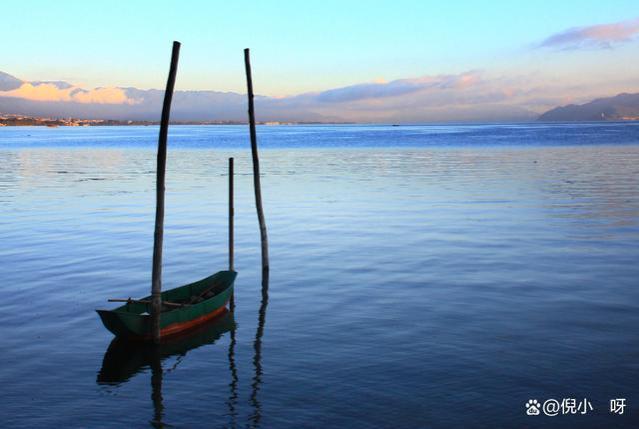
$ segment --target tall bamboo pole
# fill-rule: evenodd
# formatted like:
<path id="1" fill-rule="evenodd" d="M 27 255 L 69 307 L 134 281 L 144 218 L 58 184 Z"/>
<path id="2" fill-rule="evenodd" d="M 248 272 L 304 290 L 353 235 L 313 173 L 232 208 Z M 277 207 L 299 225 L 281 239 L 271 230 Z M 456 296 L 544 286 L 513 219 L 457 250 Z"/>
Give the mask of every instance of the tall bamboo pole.
<path id="1" fill-rule="evenodd" d="M 167 138 L 171 104 L 177 70 L 180 46 L 180 42 L 174 41 L 173 44 L 170 68 L 164 96 L 158 144 L 157 160 L 156 195 L 156 208 L 153 257 L 152 278 L 152 287 L 151 294 L 152 298 L 151 309 L 152 331 L 153 340 L 156 344 L 160 342 L 160 316 L 162 304 L 161 302 L 162 276 L 162 262 L 164 214 L 165 178 L 167 146 Z"/>
<path id="2" fill-rule="evenodd" d="M 251 70 L 249 49 L 247 47 L 244 51 L 245 67 L 246 71 L 248 99 L 248 111 L 252 154 L 254 187 L 257 213 L 261 238 L 261 245 L 262 267 L 263 274 L 268 274 L 269 270 L 268 245 L 267 231 L 263 212 L 260 179 L 259 160 L 255 124 L 254 99 Z"/>

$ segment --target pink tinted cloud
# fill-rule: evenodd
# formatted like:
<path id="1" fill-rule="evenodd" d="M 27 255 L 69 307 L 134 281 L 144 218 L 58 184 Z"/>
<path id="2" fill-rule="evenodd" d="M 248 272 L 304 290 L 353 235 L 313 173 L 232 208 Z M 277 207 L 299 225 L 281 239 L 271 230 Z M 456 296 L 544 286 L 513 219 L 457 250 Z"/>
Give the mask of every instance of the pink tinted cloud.
<path id="1" fill-rule="evenodd" d="M 639 31 L 639 17 L 635 19 L 614 23 L 571 28 L 559 33 L 553 34 L 540 43 L 539 47 L 544 47 L 566 49 L 595 48 L 599 49 L 606 48 L 611 48 L 617 44 L 630 41 Z"/>

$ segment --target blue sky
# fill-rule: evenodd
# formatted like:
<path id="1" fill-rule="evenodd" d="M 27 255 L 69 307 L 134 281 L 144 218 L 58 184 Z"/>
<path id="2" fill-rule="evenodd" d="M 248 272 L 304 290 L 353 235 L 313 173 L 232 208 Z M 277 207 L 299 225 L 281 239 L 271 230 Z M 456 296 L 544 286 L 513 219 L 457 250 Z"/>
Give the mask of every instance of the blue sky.
<path id="1" fill-rule="evenodd" d="M 25 79 L 63 79 L 94 86 L 106 85 L 135 86 L 143 88 L 162 87 L 171 40 L 177 39 L 183 43 L 179 85 L 186 89 L 242 90 L 244 85 L 242 71 L 242 48 L 251 47 L 261 91 L 271 95 L 285 95 L 340 86 L 382 78 L 388 80 L 428 74 L 457 73 L 472 69 L 525 70 L 539 60 L 539 53 L 530 51 L 530 45 L 567 28 L 619 21 L 639 16 L 639 4 L 635 1 L 525 1 L 462 2 L 418 1 L 354 2 L 322 0 L 318 1 L 182 1 L 152 1 L 118 2 L 60 1 L 14 2 L 3 6 L 3 37 L 4 41 L 1 69 Z M 544 51 L 543 65 L 578 73 L 576 65 L 602 56 L 616 58 L 615 52 L 581 54 Z"/>
<path id="2" fill-rule="evenodd" d="M 242 48 L 251 47 L 256 92 L 273 97 L 283 97 L 368 83 L 478 72 L 498 86 L 500 80 L 530 90 L 546 87 L 551 93 L 556 86 L 574 87 L 574 95 L 564 94 L 563 99 L 596 96 L 607 92 L 639 90 L 639 51 L 633 26 L 628 37 L 582 44 L 561 34 L 572 29 L 611 24 L 633 25 L 639 14 L 639 1 L 491 1 L 409 1 L 405 0 L 366 2 L 324 0 L 320 1 L 133 1 L 129 2 L 49 1 L 14 2 L 2 6 L 3 13 L 1 35 L 4 42 L 0 70 L 26 80 L 64 80 L 84 88 L 106 86 L 163 88 L 172 39 L 183 43 L 177 89 L 245 92 Z M 562 36 L 542 47 L 550 37 Z"/>

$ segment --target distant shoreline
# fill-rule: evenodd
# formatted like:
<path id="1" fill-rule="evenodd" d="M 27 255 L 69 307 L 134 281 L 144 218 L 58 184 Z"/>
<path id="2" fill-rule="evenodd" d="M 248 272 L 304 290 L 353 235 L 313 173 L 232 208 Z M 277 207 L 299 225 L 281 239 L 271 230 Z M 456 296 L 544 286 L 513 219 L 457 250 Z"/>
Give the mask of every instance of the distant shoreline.
<path id="1" fill-rule="evenodd" d="M 9 126 L 27 126 L 62 127 L 112 126 L 155 126 L 159 125 L 159 121 L 124 120 L 116 120 L 65 118 L 54 118 L 36 117 L 24 115 L 0 115 L 0 127 Z M 247 122 L 239 121 L 170 121 L 171 125 L 247 125 Z M 329 122 L 303 121 L 302 122 L 292 121 L 261 121 L 256 124 L 263 125 L 314 125 L 329 124 Z M 354 124 L 351 122 L 330 122 L 330 124 Z"/>
<path id="2" fill-rule="evenodd" d="M 448 125 L 502 125 L 525 124 L 546 124 L 569 123 L 579 124 L 639 122 L 639 117 L 624 117 L 599 120 L 567 120 L 563 121 L 549 120 L 541 120 L 506 122 L 444 122 L 422 123 L 390 123 L 347 122 L 293 121 L 258 121 L 256 125 L 271 126 L 316 125 L 362 125 L 404 127 L 431 125 L 435 126 Z M 0 114 L 0 127 L 16 127 L 37 126 L 54 128 L 61 127 L 119 126 L 159 126 L 159 121 L 125 120 L 99 119 L 57 118 L 38 117 L 23 115 L 14 115 Z M 175 126 L 186 125 L 214 126 L 219 125 L 248 125 L 246 121 L 171 121 L 170 124 Z"/>

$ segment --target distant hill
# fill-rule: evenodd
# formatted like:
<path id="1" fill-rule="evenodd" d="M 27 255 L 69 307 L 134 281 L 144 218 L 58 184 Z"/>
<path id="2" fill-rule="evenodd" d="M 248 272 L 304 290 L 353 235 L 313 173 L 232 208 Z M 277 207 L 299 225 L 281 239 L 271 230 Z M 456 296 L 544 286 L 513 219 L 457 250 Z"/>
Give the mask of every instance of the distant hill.
<path id="1" fill-rule="evenodd" d="M 578 105 L 573 104 L 552 109 L 542 114 L 537 120 L 541 121 L 606 121 L 629 120 L 639 120 L 639 93 L 635 94 L 623 93 L 612 97 L 600 98 L 584 104 Z"/>

